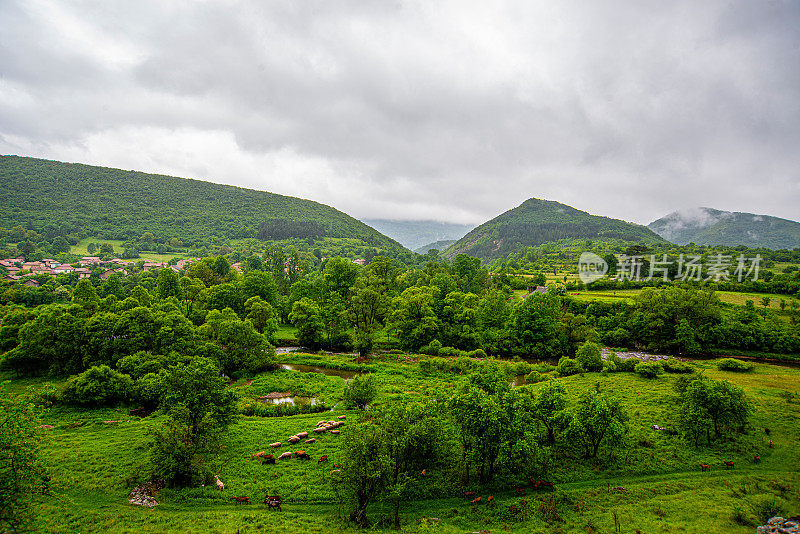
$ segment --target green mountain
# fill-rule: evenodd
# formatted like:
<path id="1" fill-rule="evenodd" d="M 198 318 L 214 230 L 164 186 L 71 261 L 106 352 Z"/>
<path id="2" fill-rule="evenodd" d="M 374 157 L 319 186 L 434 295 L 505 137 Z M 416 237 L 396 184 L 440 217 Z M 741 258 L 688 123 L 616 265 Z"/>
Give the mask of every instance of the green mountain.
<path id="1" fill-rule="evenodd" d="M 506 212 L 476 228 L 444 251 L 444 255 L 451 257 L 463 253 L 486 260 L 490 260 L 505 256 L 511 252 L 517 252 L 521 246 L 533 246 L 565 239 L 614 239 L 633 242 L 657 243 L 665 241 L 646 227 L 616 219 L 594 215 L 557 202 L 531 198 L 515 208 Z"/>
<path id="2" fill-rule="evenodd" d="M 260 191 L 196 180 L 95 166 L 13 156 L 0 156 L 0 226 L 10 228 L 19 225 L 46 235 L 82 235 L 124 240 L 135 239 L 147 232 L 151 232 L 158 243 L 177 237 L 188 244 L 215 236 L 228 239 L 249 238 L 276 240 L 295 238 L 349 238 L 392 255 L 409 254 L 400 244 L 365 224 L 329 206 L 312 201 Z"/>
<path id="3" fill-rule="evenodd" d="M 434 249 L 439 251 L 443 251 L 449 246 L 455 243 L 457 241 L 453 239 L 449 240 L 440 240 L 423 246 L 415 249 L 414 252 L 425 255 L 429 250 Z"/>
<path id="4" fill-rule="evenodd" d="M 755 248 L 762 247 L 773 249 L 792 249 L 800 247 L 800 223 L 785 219 L 770 216 L 739 212 L 730 212 L 701 207 L 693 209 L 677 211 L 651 223 L 648 227 L 669 241 L 682 245 L 690 243 L 701 245 L 726 245 L 731 246 L 742 245 Z"/>
<path id="5" fill-rule="evenodd" d="M 418 220 L 402 221 L 379 219 L 362 219 L 365 223 L 382 233 L 394 239 L 410 250 L 414 250 L 424 245 L 438 241 L 447 240 L 456 240 L 462 237 L 475 226 L 428 220 Z"/>

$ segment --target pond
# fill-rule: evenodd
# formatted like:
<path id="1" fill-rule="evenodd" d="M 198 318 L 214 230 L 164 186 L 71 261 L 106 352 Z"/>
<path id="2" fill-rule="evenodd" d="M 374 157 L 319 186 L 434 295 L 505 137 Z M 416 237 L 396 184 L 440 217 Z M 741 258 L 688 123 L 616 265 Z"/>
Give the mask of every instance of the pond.
<path id="1" fill-rule="evenodd" d="M 352 379 L 357 375 L 362 374 L 357 372 L 330 368 L 313 366 L 302 364 L 283 364 L 279 367 L 286 370 L 291 370 L 303 372 L 311 372 L 323 374 L 329 376 L 339 376 L 346 380 Z"/>
<path id="2" fill-rule="evenodd" d="M 273 394 L 268 395 L 258 398 L 259 401 L 266 404 L 283 405 L 300 405 L 304 404 L 313 406 L 317 404 L 317 400 L 313 397 L 295 396 L 288 393 L 280 396 Z"/>

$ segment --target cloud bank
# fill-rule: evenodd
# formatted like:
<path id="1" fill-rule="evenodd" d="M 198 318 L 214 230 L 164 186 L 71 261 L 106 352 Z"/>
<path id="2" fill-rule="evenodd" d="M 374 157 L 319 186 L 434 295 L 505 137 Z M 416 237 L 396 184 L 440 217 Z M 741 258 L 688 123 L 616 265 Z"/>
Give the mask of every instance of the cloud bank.
<path id="1" fill-rule="evenodd" d="M 36 0 L 0 2 L 0 152 L 171 174 L 255 188 L 317 200 L 361 218 L 431 219 L 476 225 L 532 197 L 556 200 L 591 212 L 646 224 L 676 209 L 702 205 L 724 210 L 763 213 L 798 220 L 800 209 L 800 4 L 788 1 L 566 2 L 46 2 Z"/>

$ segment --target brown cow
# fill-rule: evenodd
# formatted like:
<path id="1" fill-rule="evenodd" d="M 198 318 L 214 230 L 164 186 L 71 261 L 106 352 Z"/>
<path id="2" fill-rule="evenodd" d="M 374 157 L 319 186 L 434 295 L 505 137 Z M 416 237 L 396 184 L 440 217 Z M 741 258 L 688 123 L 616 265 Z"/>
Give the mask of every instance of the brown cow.
<path id="1" fill-rule="evenodd" d="M 311 458 L 309 454 L 305 451 L 300 450 L 302 451 L 295 451 L 294 454 L 297 458 L 304 460 L 311 460 Z"/>
<path id="2" fill-rule="evenodd" d="M 732 461 L 723 461 L 723 463 L 726 469 L 733 469 L 734 467 L 734 462 Z"/>
<path id="3" fill-rule="evenodd" d="M 481 504 L 482 500 L 482 497 L 480 496 L 470 501 L 470 503 L 474 505 L 477 504 Z"/>
<path id="4" fill-rule="evenodd" d="M 316 442 L 316 439 L 314 438 L 312 438 L 305 441 L 306 444 L 312 444 Z"/>
<path id="5" fill-rule="evenodd" d="M 524 488 L 520 488 L 515 486 L 514 488 L 516 493 L 519 494 L 524 495 L 526 494 L 526 490 Z"/>
<path id="6" fill-rule="evenodd" d="M 773 446 L 773 441 L 771 440 L 768 441 L 768 445 L 771 449 Z"/>
<path id="7" fill-rule="evenodd" d="M 292 453 L 290 452 L 285 452 L 278 457 L 278 459 L 289 459 L 292 457 Z"/>
<path id="8" fill-rule="evenodd" d="M 252 455 L 252 457 L 257 458 L 262 458 L 266 455 L 265 451 L 260 451 Z"/>
<path id="9" fill-rule="evenodd" d="M 760 456 L 756 455 L 754 458 L 754 463 L 759 463 L 760 461 Z"/>
<path id="10" fill-rule="evenodd" d="M 278 511 L 282 511 L 281 507 L 282 501 L 281 497 L 277 496 L 271 496 L 267 495 L 264 500 L 264 504 L 267 505 L 270 510 L 274 508 L 278 510 Z"/>
<path id="11" fill-rule="evenodd" d="M 235 501 L 236 501 L 236 505 L 243 504 L 251 504 L 248 496 L 236 496 L 231 498 Z"/>
<path id="12" fill-rule="evenodd" d="M 466 498 L 473 497 L 475 494 L 476 496 L 476 491 L 463 491 L 463 496 Z"/>
<path id="13" fill-rule="evenodd" d="M 495 499 L 493 495 L 490 495 L 487 499 L 486 501 L 487 505 L 495 504 Z"/>
<path id="14" fill-rule="evenodd" d="M 328 461 L 328 455 L 323 455 L 318 459 L 318 463 L 325 462 L 323 461 Z"/>
<path id="15" fill-rule="evenodd" d="M 701 471 L 705 471 L 704 472 L 709 470 L 709 464 L 700 464 Z"/>

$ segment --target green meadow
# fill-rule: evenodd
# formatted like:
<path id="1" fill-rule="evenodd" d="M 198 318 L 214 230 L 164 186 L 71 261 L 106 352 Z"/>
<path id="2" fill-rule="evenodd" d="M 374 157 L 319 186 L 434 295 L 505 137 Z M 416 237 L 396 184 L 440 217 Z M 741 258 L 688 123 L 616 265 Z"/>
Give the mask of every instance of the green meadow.
<path id="1" fill-rule="evenodd" d="M 653 425 L 674 429 L 678 415 L 674 374 L 650 380 L 631 373 L 588 373 L 559 378 L 573 403 L 582 392 L 600 390 L 621 400 L 630 418 L 625 442 L 592 461 L 554 450 L 547 478 L 555 484 L 555 491 L 527 490 L 524 496 L 501 479 L 486 486 L 465 485 L 452 473 L 429 473 L 429 483 L 439 494 L 405 502 L 401 509 L 403 532 L 553 532 L 557 533 L 642 532 L 752 533 L 762 514 L 775 510 L 797 513 L 800 508 L 800 369 L 760 363 L 748 374 L 718 371 L 714 360 L 694 362 L 696 372 L 715 379 L 725 379 L 743 388 L 755 409 L 745 432 L 711 447 L 695 447 L 675 432 L 652 430 Z M 355 530 L 344 521 L 345 511 L 331 482 L 332 465 L 342 460 L 341 445 L 349 426 L 344 424 L 341 435 L 311 434 L 318 442 L 297 447 L 286 443 L 287 436 L 303 431 L 310 432 L 319 420 L 346 416 L 347 424 L 359 418 L 358 410 L 344 410 L 340 401 L 345 382 L 341 376 L 282 370 L 231 383 L 242 404 L 273 390 L 316 397 L 335 408 L 325 413 L 276 417 L 239 416 L 226 435 L 223 447 L 208 464 L 226 485 L 223 492 L 212 486 L 158 492 L 159 506 L 150 509 L 127 505 L 127 494 L 146 468 L 148 432 L 164 420 L 160 414 L 139 418 L 128 415 L 127 408 L 81 409 L 57 405 L 44 409 L 40 422 L 55 428 L 39 430 L 43 460 L 52 479 L 50 496 L 37 495 L 35 529 L 41 532 L 272 532 L 292 530 L 331 532 Z M 411 395 L 437 396 L 450 393 L 464 377 L 456 373 L 422 370 L 415 355 L 385 354 L 364 365 L 352 363 L 352 355 L 309 355 L 292 353 L 280 356 L 281 363 L 373 372 L 379 387 L 375 405 L 392 403 Z M 299 447 L 309 452 L 313 460 L 278 460 L 275 465 L 265 465 L 252 455 L 259 451 L 283 452 Z M 41 388 L 45 380 L 8 378 L 1 387 L 12 392 Z M 389 514 L 388 504 L 377 502 L 368 510 L 377 530 L 391 530 L 380 521 Z M 471 505 L 460 494 L 468 489 L 496 499 L 493 505 Z M 283 511 L 268 510 L 261 502 L 266 494 L 282 496 Z M 232 496 L 249 496 L 252 505 L 236 505 Z M 734 470 L 723 469 L 723 461 L 734 461 Z M 281 448 L 270 451 L 269 443 L 283 441 Z M 701 462 L 711 465 L 707 473 L 698 469 Z M 535 392 L 542 384 L 524 385 Z M 316 462 L 325 454 L 329 462 Z"/>

